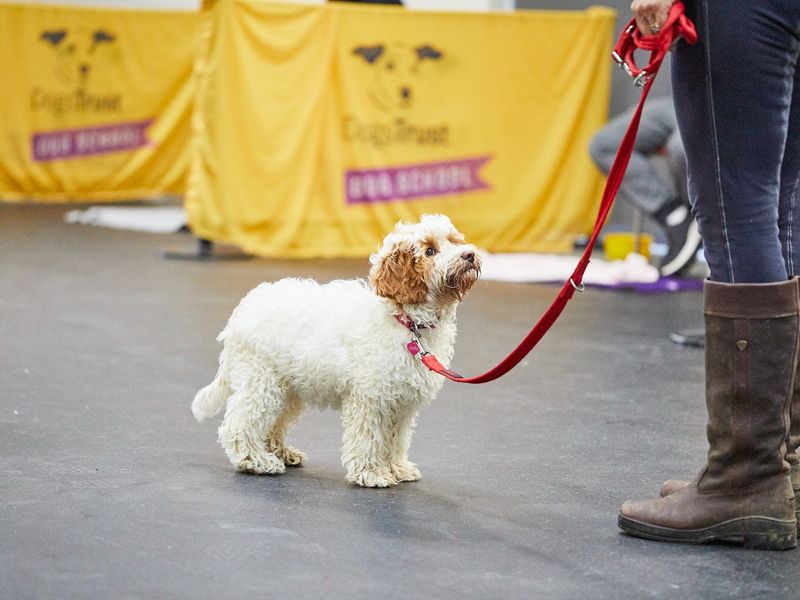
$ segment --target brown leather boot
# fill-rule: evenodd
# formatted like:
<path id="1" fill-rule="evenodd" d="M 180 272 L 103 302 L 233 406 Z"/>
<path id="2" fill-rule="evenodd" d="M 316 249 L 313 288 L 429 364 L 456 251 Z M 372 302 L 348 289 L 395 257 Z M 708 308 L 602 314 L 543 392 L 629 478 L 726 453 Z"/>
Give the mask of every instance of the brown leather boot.
<path id="1" fill-rule="evenodd" d="M 794 493 L 796 497 L 800 494 L 800 464 L 798 461 L 797 446 L 787 448 L 786 460 L 790 465 L 790 476 Z M 688 486 L 691 482 L 687 480 L 678 480 L 672 479 L 664 482 L 660 489 L 660 496 L 665 497 Z M 800 409 L 800 392 L 796 392 L 792 401 L 792 412 L 793 418 L 790 420 L 792 428 L 797 427 L 800 429 L 800 413 L 796 412 Z M 796 518 L 798 521 L 798 528 L 800 531 L 800 503 L 796 503 Z M 798 380 L 800 377 L 796 374 L 794 379 Z"/>
<path id="2" fill-rule="evenodd" d="M 790 421 L 789 434 L 787 438 L 787 448 L 786 459 L 790 466 L 790 476 L 794 493 L 796 498 L 795 517 L 798 522 L 798 534 L 800 534 L 800 503 L 796 500 L 800 492 L 800 454 L 797 453 L 800 446 L 800 363 L 798 369 L 795 373 L 794 390 L 790 406 Z M 664 482 L 660 489 L 660 496 L 664 497 L 676 492 L 692 483 L 687 480 L 680 480 L 672 479 Z M 800 286 L 800 277 L 793 280 Z"/>
<path id="3" fill-rule="evenodd" d="M 699 543 L 721 540 L 742 542 L 746 548 L 787 549 L 796 546 L 795 502 L 789 475 L 789 465 L 784 459 L 789 428 L 789 410 L 797 364 L 800 320 L 800 296 L 796 281 L 771 284 L 726 284 L 707 281 L 705 287 L 706 353 L 706 399 L 709 418 L 707 430 L 709 448 L 707 465 L 689 485 L 667 496 L 650 500 L 624 502 L 617 521 L 621 530 L 636 536 L 665 541 Z"/>

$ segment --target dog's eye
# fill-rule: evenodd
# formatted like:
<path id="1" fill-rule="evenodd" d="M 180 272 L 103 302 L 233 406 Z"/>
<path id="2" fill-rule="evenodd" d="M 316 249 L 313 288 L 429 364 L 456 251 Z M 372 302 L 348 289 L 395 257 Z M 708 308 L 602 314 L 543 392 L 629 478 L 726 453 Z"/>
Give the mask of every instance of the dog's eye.
<path id="1" fill-rule="evenodd" d="M 429 257 L 433 256 L 437 253 L 436 252 L 435 248 L 431 247 L 428 247 L 425 252 L 425 255 Z"/>
<path id="2" fill-rule="evenodd" d="M 394 64 L 390 62 L 386 64 L 386 69 L 389 70 L 394 70 Z"/>

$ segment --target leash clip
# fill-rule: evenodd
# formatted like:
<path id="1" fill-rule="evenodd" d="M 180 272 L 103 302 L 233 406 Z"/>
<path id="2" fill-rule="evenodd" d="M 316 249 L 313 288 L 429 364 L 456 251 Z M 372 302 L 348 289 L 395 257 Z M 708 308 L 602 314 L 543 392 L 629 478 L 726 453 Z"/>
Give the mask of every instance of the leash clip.
<path id="1" fill-rule="evenodd" d="M 617 64 L 625 73 L 627 75 L 633 79 L 633 83 L 635 86 L 643 88 L 648 80 L 649 76 L 646 70 L 643 70 L 637 74 L 633 71 L 627 63 L 616 51 L 612 51 L 611 55 L 613 59 Z"/>
<path id="2" fill-rule="evenodd" d="M 632 76 L 632 72 L 630 68 L 625 61 L 616 50 L 613 50 L 611 54 L 612 58 L 620 68 L 630 76 Z"/>
<path id="3" fill-rule="evenodd" d="M 420 357 L 426 356 L 430 353 L 424 348 L 419 331 L 417 324 L 414 322 L 412 320 L 409 329 L 412 335 L 413 341 L 412 343 L 416 345 L 417 352 L 412 352 L 412 354 L 419 353 Z M 409 348 L 410 353 L 412 348 Z"/>

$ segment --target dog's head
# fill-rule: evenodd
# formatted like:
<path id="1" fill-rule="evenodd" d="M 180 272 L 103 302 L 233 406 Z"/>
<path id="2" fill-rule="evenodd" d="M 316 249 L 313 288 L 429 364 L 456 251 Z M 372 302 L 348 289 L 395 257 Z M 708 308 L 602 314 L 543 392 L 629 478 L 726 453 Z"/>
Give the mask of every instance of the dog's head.
<path id="1" fill-rule="evenodd" d="M 441 313 L 462 300 L 480 275 L 481 260 L 474 245 L 466 243 L 462 234 L 455 229 L 448 217 L 441 215 L 424 215 L 418 223 L 398 223 L 394 231 L 385 238 L 381 250 L 371 256 L 370 284 L 377 295 L 393 300 L 399 307 L 422 305 L 437 313 Z"/>
<path id="2" fill-rule="evenodd" d="M 359 56 L 375 69 L 375 77 L 371 91 L 372 98 L 384 109 L 407 108 L 413 100 L 415 83 L 424 62 L 440 60 L 443 53 L 429 45 L 421 45 L 412 48 L 398 43 L 388 45 L 359 46 L 353 50 L 353 54 Z"/>
<path id="3" fill-rule="evenodd" d="M 91 31 L 80 29 L 73 30 L 63 29 L 43 31 L 39 38 L 50 45 L 58 56 L 59 64 L 57 73 L 64 83 L 72 85 L 76 84 L 81 85 L 86 84 L 100 48 L 110 45 L 116 40 L 115 35 L 103 29 L 98 29 Z"/>

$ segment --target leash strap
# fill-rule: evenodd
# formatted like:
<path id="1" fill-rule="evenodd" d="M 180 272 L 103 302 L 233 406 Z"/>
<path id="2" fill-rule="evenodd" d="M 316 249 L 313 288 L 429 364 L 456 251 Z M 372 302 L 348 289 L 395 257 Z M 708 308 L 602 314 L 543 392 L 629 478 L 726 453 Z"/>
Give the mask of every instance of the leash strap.
<path id="1" fill-rule="evenodd" d="M 454 382 L 476 384 L 490 382 L 506 374 L 524 358 L 552 326 L 576 291 L 584 291 L 583 276 L 602 228 L 609 214 L 632 154 L 641 118 L 643 107 L 661 63 L 673 44 L 683 37 L 691 45 L 697 41 L 696 31 L 691 21 L 684 16 L 684 3 L 677 1 L 672 5 L 668 18 L 658 35 L 643 36 L 639 31 L 633 18 L 622 32 L 612 52 L 612 57 L 624 71 L 634 79 L 634 84 L 643 88 L 639 103 L 621 143 L 609 172 L 592 233 L 575 269 L 550 306 L 519 345 L 497 365 L 485 373 L 472 377 L 465 377 L 443 366 L 434 355 L 424 350 L 416 326 L 408 326 L 414 338 L 407 349 L 413 354 L 420 354 L 422 363 L 428 368 Z M 639 68 L 634 59 L 636 49 L 651 51 L 650 61 L 645 67 Z"/>

